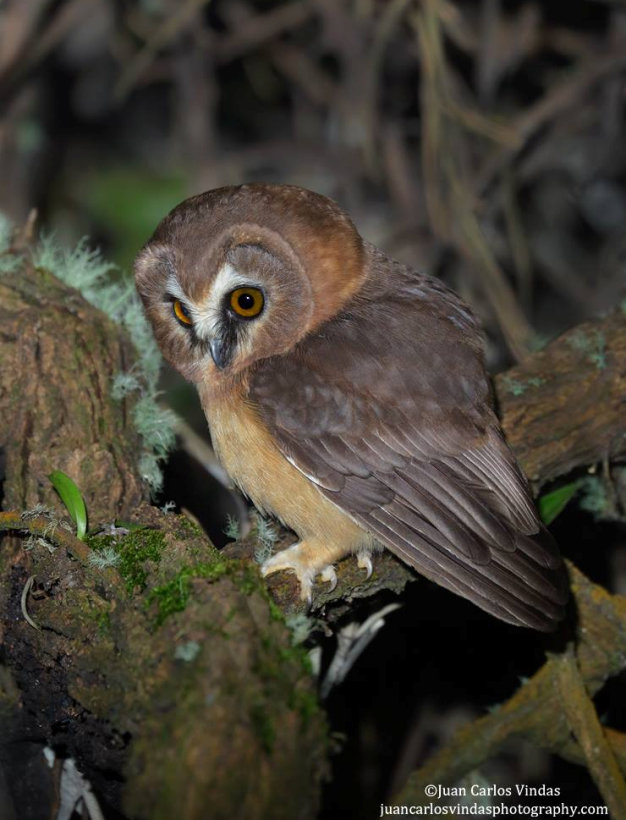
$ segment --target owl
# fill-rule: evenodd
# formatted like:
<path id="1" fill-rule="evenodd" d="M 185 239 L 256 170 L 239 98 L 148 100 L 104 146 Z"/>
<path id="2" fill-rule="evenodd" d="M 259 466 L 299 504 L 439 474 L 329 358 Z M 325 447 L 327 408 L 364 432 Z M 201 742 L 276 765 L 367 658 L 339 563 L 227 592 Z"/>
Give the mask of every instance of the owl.
<path id="1" fill-rule="evenodd" d="M 271 556 L 261 567 L 264 575 L 283 570 L 297 574 L 303 598 L 309 599 L 316 578 L 336 584 L 335 562 L 353 553 L 369 577 L 373 552 L 385 547 L 423 575 L 506 622 L 548 631 L 562 618 L 567 595 L 564 565 L 554 542 L 540 522 L 524 478 L 503 437 L 491 403 L 480 328 L 466 304 L 440 281 L 395 261 L 362 238 L 347 215 L 329 198 L 292 185 L 250 184 L 213 190 L 186 200 L 165 217 L 135 261 L 136 284 L 164 357 L 197 387 L 217 455 L 231 478 L 262 513 L 272 514 L 299 536 L 298 543 Z"/>

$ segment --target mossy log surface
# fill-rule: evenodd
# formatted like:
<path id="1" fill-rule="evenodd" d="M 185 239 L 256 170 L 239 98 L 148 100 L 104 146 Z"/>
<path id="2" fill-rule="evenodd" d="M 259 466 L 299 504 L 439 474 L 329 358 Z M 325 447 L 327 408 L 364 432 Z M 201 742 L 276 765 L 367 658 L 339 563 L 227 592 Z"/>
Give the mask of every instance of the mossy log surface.
<path id="1" fill-rule="evenodd" d="M 111 400 L 111 377 L 132 364 L 133 348 L 118 327 L 49 274 L 25 265 L 0 279 L 0 445 L 5 457 L 3 509 L 33 513 L 0 513 L 0 526 L 7 531 L 0 546 L 0 639 L 2 647 L 0 689 L 0 817 L 30 820 L 53 817 L 58 780 L 41 753 L 46 743 L 63 755 L 71 754 L 96 791 L 107 815 L 149 818 L 315 817 L 326 754 L 326 727 L 304 651 L 294 648 L 280 611 L 271 601 L 253 562 L 224 558 L 186 517 L 166 514 L 145 503 L 147 493 L 138 476 L 139 439 L 131 424 L 132 402 Z M 91 529 L 120 519 L 143 527 L 77 541 L 47 475 L 58 468 L 73 477 L 85 497 Z"/>
<path id="2" fill-rule="evenodd" d="M 3 665 L 0 669 L 0 759 L 13 801 L 4 814 L 21 818 L 49 817 L 55 802 L 54 779 L 40 752 L 45 743 L 74 756 L 108 809 L 128 817 L 245 818 L 315 817 L 325 765 L 327 732 L 303 652 L 293 648 L 281 612 L 304 610 L 292 577 L 282 574 L 270 579 L 271 600 L 251 558 L 257 544 L 251 538 L 218 553 L 190 521 L 149 507 L 137 470 L 138 437 L 130 422 L 131 405 L 110 399 L 111 377 L 132 362 L 132 347 L 117 327 L 48 274 L 26 266 L 0 279 L 0 439 L 5 465 L 3 509 L 1 528 L 30 533 L 4 538 L 0 550 L 0 634 Z M 497 399 L 509 438 L 531 480 L 540 484 L 575 467 L 625 455 L 626 448 L 626 314 L 617 312 L 603 320 L 576 328 L 495 381 Z M 414 575 L 389 554 L 378 557 L 372 578 L 366 581 L 354 561 L 341 562 L 338 588 L 329 594 L 320 585 L 313 605 L 331 614 L 344 612 L 354 598 L 371 595 L 382 588 L 399 590 Z M 46 477 L 55 468 L 69 473 L 84 493 L 92 527 L 121 518 L 141 524 L 145 529 L 101 535 L 80 543 L 64 525 L 62 507 Z M 582 665 L 582 683 L 592 692 L 615 670 Z M 52 511 L 19 517 L 39 503 Z M 602 611 L 601 594 L 589 593 Z M 577 746 L 568 754 L 585 758 Z"/>
<path id="3" fill-rule="evenodd" d="M 576 468 L 605 462 L 622 460 L 626 454 L 626 303 L 605 318 L 579 325 L 563 334 L 544 349 L 530 356 L 521 363 L 495 379 L 498 408 L 506 436 L 526 474 L 533 483 L 541 485 Z"/>

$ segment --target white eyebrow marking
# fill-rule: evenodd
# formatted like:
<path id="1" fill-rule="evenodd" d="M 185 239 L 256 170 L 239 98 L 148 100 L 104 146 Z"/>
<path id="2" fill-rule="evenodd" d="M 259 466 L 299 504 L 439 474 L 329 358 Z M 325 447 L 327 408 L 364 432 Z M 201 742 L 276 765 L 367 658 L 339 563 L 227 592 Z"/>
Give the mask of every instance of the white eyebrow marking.
<path id="1" fill-rule="evenodd" d="M 219 270 L 214 280 L 208 297 L 210 301 L 217 303 L 221 302 L 223 296 L 238 287 L 249 285 L 249 286 L 260 287 L 250 277 L 242 274 L 227 261 Z"/>
<path id="2" fill-rule="evenodd" d="M 169 273 L 167 279 L 167 286 L 166 284 L 167 293 L 183 302 L 187 306 L 190 302 L 180 286 L 180 285 L 176 276 L 174 273 Z"/>
<path id="3" fill-rule="evenodd" d="M 224 296 L 239 287 L 246 285 L 258 287 L 249 276 L 243 275 L 227 261 L 218 271 L 212 284 L 209 292 L 202 303 L 192 303 L 191 308 L 197 335 L 202 338 L 210 338 L 215 335 L 220 321 Z"/>

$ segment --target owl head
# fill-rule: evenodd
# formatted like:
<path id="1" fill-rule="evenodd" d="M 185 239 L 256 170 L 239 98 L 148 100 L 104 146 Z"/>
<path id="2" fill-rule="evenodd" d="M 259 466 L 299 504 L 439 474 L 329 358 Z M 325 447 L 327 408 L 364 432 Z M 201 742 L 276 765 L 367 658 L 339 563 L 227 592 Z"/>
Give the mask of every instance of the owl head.
<path id="1" fill-rule="evenodd" d="M 238 374 L 259 359 L 283 354 L 324 321 L 337 313 L 360 288 L 366 272 L 364 243 L 350 220 L 331 199 L 293 186 L 254 184 L 216 189 L 184 201 L 163 220 L 135 262 L 136 284 L 164 355 L 187 378 L 196 382 L 206 378 L 208 368 L 216 379 Z"/>

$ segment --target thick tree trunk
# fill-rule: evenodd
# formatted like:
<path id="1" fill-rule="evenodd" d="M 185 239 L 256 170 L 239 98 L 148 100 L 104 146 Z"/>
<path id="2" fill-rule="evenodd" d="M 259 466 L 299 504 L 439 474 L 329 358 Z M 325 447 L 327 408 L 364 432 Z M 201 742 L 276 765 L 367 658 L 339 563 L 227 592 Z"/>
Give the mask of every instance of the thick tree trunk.
<path id="1" fill-rule="evenodd" d="M 23 530 L 29 537 L 3 537 L 0 553 L 0 633 L 3 665 L 0 669 L 0 761 L 4 770 L 4 801 L 0 778 L 0 815 L 25 820 L 51 817 L 56 800 L 54 775 L 41 754 L 45 744 L 74 757 L 80 770 L 90 779 L 106 810 L 149 818 L 314 817 L 318 802 L 319 781 L 325 766 L 326 730 L 304 651 L 292 648 L 290 633 L 251 563 L 223 558 L 192 522 L 148 506 L 138 470 L 139 437 L 131 425 L 131 403 L 111 400 L 111 377 L 132 364 L 132 347 L 118 327 L 49 274 L 26 265 L 0 279 L 0 446 L 4 454 L 3 508 L 26 511 L 24 515 L 0 514 L 2 529 Z M 46 475 L 59 468 L 71 476 L 84 494 L 91 527 L 121 518 L 144 527 L 78 541 L 67 528 L 62 505 Z"/>
<path id="2" fill-rule="evenodd" d="M 132 346 L 116 325 L 87 303 L 77 291 L 68 288 L 48 273 L 25 263 L 16 273 L 3 275 L 0 280 L 0 442 L 5 458 L 4 509 L 28 509 L 39 503 L 58 510 L 63 509 L 45 476 L 56 468 L 72 476 L 89 502 L 89 511 L 94 522 L 118 517 L 126 518 L 139 502 L 147 499 L 147 491 L 138 477 L 137 466 L 139 440 L 130 423 L 128 402 L 113 402 L 110 397 L 112 379 L 115 374 L 129 368 L 133 358 Z"/>

